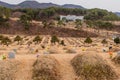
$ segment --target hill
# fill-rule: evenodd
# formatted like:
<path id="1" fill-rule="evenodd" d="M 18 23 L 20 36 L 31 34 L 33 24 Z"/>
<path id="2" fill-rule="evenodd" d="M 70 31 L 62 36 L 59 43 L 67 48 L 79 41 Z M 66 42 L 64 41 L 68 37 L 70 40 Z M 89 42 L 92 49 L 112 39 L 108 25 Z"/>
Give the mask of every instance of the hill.
<path id="1" fill-rule="evenodd" d="M 79 5 L 70 4 L 60 5 L 52 3 L 40 3 L 34 0 L 27 0 L 23 2 L 18 4 L 14 5 L 4 2 L 0 1 L 0 6 L 6 7 L 9 8 L 44 8 L 53 7 L 57 7 L 70 8 L 78 8 L 82 9 L 80 8 L 84 9 L 85 8 Z"/>
<path id="2" fill-rule="evenodd" d="M 85 8 L 79 5 L 69 4 L 65 4 L 61 6 L 64 8 L 78 8 L 83 9 Z"/>
<path id="3" fill-rule="evenodd" d="M 115 12 L 116 15 L 120 16 L 120 12 Z"/>
<path id="4" fill-rule="evenodd" d="M 1 6 L 9 8 L 14 8 L 15 6 L 16 5 L 9 4 L 5 2 L 0 1 L 0 6 Z"/>

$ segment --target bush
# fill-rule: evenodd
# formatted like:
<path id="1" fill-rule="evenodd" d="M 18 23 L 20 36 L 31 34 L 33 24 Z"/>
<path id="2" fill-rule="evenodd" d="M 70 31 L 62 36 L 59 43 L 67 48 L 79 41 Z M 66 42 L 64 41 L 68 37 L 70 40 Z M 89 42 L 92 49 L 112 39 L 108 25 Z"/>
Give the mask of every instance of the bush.
<path id="1" fill-rule="evenodd" d="M 60 41 L 59 40 L 56 36 L 52 36 L 51 41 L 51 43 L 55 43 Z"/>
<path id="2" fill-rule="evenodd" d="M 108 43 L 106 39 L 103 39 L 101 43 L 103 44 L 107 44 Z"/>
<path id="3" fill-rule="evenodd" d="M 73 67 L 75 71 L 77 76 L 79 76 L 79 80 L 114 80 L 118 78 L 117 74 L 115 72 L 107 62 L 108 61 L 106 61 L 100 56 L 96 54 L 89 53 L 87 54 L 80 54 L 74 57 L 71 62 Z"/>
<path id="4" fill-rule="evenodd" d="M 21 37 L 17 35 L 14 39 L 14 41 L 17 41 L 18 43 L 23 40 L 22 39 Z"/>
<path id="5" fill-rule="evenodd" d="M 36 36 L 33 40 L 33 42 L 38 43 L 40 43 L 42 39 L 38 36 Z"/>
<path id="6" fill-rule="evenodd" d="M 0 41 L 4 38 L 1 34 L 0 36 Z"/>
<path id="7" fill-rule="evenodd" d="M 8 46 L 12 41 L 7 37 L 3 37 L 2 41 L 1 39 L 1 44 L 6 45 Z"/>
<path id="8" fill-rule="evenodd" d="M 38 57 L 38 58 L 34 64 L 33 67 L 33 77 L 32 75 L 33 80 L 60 80 L 60 79 L 59 64 L 57 60 L 53 57 L 49 56 L 40 56 L 42 57 Z"/>
<path id="9" fill-rule="evenodd" d="M 65 46 L 64 40 L 62 40 L 60 44 L 64 46 Z"/>
<path id="10" fill-rule="evenodd" d="M 92 43 L 92 39 L 89 37 L 88 36 L 84 42 L 89 44 Z"/>
<path id="11" fill-rule="evenodd" d="M 120 38 L 118 37 L 117 36 L 114 40 L 114 43 L 119 44 L 120 42 Z"/>

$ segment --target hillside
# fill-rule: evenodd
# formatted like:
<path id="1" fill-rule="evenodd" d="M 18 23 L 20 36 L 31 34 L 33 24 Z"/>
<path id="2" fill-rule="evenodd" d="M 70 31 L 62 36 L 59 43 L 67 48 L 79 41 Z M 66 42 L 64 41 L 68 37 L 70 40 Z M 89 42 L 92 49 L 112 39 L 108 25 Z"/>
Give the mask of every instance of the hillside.
<path id="1" fill-rule="evenodd" d="M 34 0 L 27 0 L 23 2 L 18 4 L 14 5 L 4 2 L 0 1 L 0 6 L 6 7 L 9 8 L 44 8 L 53 7 L 57 7 L 70 8 L 78 8 L 83 9 L 85 8 L 79 5 L 70 4 L 60 5 L 52 3 L 40 3 Z"/>

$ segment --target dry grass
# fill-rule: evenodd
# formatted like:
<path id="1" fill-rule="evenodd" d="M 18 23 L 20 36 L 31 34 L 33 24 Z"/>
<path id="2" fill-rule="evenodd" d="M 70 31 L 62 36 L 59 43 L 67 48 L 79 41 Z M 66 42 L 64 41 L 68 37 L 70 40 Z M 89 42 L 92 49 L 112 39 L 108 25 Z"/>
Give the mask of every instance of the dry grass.
<path id="1" fill-rule="evenodd" d="M 68 53 L 76 53 L 76 50 L 74 49 L 69 49 L 65 52 Z"/>
<path id="2" fill-rule="evenodd" d="M 112 69 L 110 65 L 108 65 L 108 64 L 101 56 L 96 54 L 89 53 L 87 54 L 80 54 L 73 58 L 72 62 L 71 60 L 72 66 L 73 66 L 75 71 L 77 75 L 78 77 L 79 75 L 79 80 L 116 80 L 118 76 L 117 76 L 116 72 Z"/>
<path id="3" fill-rule="evenodd" d="M 13 60 L 9 60 L 5 61 L 0 61 L 0 80 L 15 80 L 15 75 L 18 69 L 17 70 L 19 63 L 20 62 Z"/>
<path id="4" fill-rule="evenodd" d="M 57 60 L 53 57 L 49 56 L 45 55 L 47 56 L 42 56 L 37 59 L 33 66 L 33 80 L 60 80 L 60 79 L 59 64 Z"/>
<path id="5" fill-rule="evenodd" d="M 115 56 L 112 61 L 115 62 L 115 63 L 120 65 L 120 54 L 119 54 Z"/>

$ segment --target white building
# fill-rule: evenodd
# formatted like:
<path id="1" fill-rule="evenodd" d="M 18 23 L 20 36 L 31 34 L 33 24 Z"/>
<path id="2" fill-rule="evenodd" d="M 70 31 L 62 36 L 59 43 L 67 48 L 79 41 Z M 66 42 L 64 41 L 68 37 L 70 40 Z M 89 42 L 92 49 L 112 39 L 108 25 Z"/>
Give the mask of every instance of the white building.
<path id="1" fill-rule="evenodd" d="M 60 20 L 67 19 L 65 20 L 76 21 L 77 19 L 82 20 L 84 19 L 84 16 L 80 16 L 72 15 L 68 15 L 66 16 L 60 15 Z"/>

